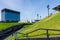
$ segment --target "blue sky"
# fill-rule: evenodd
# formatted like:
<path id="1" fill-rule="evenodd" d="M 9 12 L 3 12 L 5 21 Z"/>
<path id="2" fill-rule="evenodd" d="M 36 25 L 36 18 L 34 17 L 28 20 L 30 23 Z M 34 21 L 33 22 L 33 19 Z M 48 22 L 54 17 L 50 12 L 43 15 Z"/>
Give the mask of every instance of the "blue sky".
<path id="1" fill-rule="evenodd" d="M 6 8 L 19 11 L 21 12 L 21 20 L 24 21 L 32 19 L 33 20 L 37 19 L 37 14 L 40 14 L 38 15 L 43 17 L 41 18 L 43 18 L 48 15 L 47 12 L 47 6 L 49 3 L 50 7 L 50 13 L 54 13 L 55 11 L 51 9 L 54 7 L 58 5 L 60 5 L 60 0 L 0 0 L 0 17 L 1 15 L 1 10 L 4 8 Z M 1 21 L 1 16 L 0 19 Z"/>

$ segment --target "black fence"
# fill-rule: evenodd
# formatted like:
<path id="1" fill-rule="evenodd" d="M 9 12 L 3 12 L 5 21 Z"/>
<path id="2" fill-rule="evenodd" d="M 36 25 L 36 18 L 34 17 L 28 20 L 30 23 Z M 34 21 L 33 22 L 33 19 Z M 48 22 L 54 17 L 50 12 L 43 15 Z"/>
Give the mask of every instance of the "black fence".
<path id="1" fill-rule="evenodd" d="M 55 31 L 60 32 L 60 30 L 54 29 L 50 29 L 41 28 L 36 30 L 35 30 L 29 33 L 25 34 L 18 32 L 15 33 L 15 40 L 60 40 L 60 36 L 56 37 L 50 37 L 49 34 L 49 30 L 51 31 Z M 39 30 L 45 30 L 46 32 L 46 37 L 44 38 L 29 38 L 29 35 L 27 35 L 36 31 L 38 31 Z M 19 39 L 17 36 L 17 34 L 21 34 L 26 35 L 26 38 L 24 39 Z M 59 33 L 58 35 L 60 35 Z"/>

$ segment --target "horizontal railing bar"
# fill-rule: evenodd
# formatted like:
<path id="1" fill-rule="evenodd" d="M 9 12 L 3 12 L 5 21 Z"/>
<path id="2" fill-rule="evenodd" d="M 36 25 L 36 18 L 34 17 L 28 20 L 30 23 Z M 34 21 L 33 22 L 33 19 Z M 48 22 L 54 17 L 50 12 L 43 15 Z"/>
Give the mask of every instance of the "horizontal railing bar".
<path id="1" fill-rule="evenodd" d="M 29 34 L 36 31 L 41 30 L 39 29 L 33 31 L 28 33 L 26 34 Z"/>
<path id="2" fill-rule="evenodd" d="M 29 34 L 36 31 L 41 30 L 46 30 L 44 31 L 48 30 L 55 31 L 60 31 L 60 30 L 54 29 L 49 29 L 45 28 L 41 28 L 39 29 L 38 29 L 28 33 Z"/>
<path id="3" fill-rule="evenodd" d="M 60 31 L 60 30 L 54 29 L 52 29 L 40 28 L 40 30 L 47 30 L 56 31 Z"/>
<path id="4" fill-rule="evenodd" d="M 48 30 L 55 31 L 60 31 L 60 30 L 54 29 L 49 29 L 45 28 L 42 28 L 38 29 L 28 33 L 27 34 L 29 34 L 36 31 L 41 30 L 46 30 L 44 31 Z M 23 33 L 18 32 L 16 32 L 20 34 L 27 35 Z"/>
<path id="5" fill-rule="evenodd" d="M 18 32 L 17 33 L 21 34 L 26 35 L 26 34 Z"/>

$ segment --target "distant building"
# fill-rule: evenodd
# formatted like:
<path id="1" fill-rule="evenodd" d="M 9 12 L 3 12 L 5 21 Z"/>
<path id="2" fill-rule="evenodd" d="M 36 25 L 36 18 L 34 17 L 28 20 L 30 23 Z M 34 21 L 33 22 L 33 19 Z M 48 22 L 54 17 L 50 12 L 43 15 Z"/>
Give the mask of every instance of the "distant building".
<path id="1" fill-rule="evenodd" d="M 20 21 L 20 12 L 9 9 L 5 9 L 7 8 L 1 10 L 1 21 Z"/>
<path id="2" fill-rule="evenodd" d="M 39 20 L 35 20 L 35 22 L 41 21 Z"/>
<path id="3" fill-rule="evenodd" d="M 54 6 L 53 10 L 60 11 L 60 5 L 59 5 L 55 7 Z"/>

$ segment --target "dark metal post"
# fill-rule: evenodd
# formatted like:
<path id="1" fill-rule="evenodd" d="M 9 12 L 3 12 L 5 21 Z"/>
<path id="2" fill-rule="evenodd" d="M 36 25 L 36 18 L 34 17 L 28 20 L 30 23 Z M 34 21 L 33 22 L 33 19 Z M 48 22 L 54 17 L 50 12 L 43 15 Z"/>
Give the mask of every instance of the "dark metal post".
<path id="1" fill-rule="evenodd" d="M 39 14 L 37 14 L 37 20 L 39 20 Z"/>
<path id="2" fill-rule="evenodd" d="M 48 11 L 48 18 L 49 16 L 49 8 L 50 10 L 49 5 L 47 5 Z"/>
<path id="3" fill-rule="evenodd" d="M 27 33 L 26 35 L 26 39 L 29 40 L 28 35 Z"/>
<path id="4" fill-rule="evenodd" d="M 47 36 L 47 40 L 51 40 L 49 38 L 48 28 L 46 31 Z"/>
<path id="5" fill-rule="evenodd" d="M 15 32 L 15 40 L 17 40 L 17 32 Z"/>
<path id="6" fill-rule="evenodd" d="M 41 17 L 40 15 L 40 19 L 41 21 Z"/>

